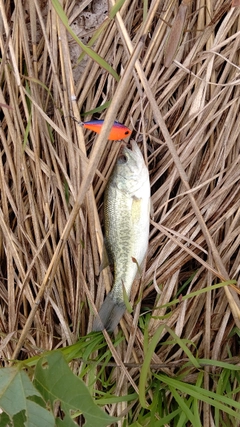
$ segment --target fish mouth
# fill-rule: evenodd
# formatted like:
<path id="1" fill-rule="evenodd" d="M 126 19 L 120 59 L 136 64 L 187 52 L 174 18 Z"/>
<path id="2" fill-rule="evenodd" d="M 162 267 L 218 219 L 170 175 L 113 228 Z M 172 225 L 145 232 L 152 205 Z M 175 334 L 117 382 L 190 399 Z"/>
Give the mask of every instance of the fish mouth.
<path id="1" fill-rule="evenodd" d="M 133 151 L 129 148 L 128 148 L 126 144 L 123 144 L 121 147 L 121 148 L 117 161 L 119 162 L 117 163 L 123 164 L 127 163 L 129 156 L 131 156 L 132 152 Z"/>
<path id="2" fill-rule="evenodd" d="M 120 154 L 121 156 L 123 153 L 123 156 L 125 152 L 128 152 L 129 154 L 135 152 L 135 153 L 138 152 L 139 149 L 136 142 L 133 140 L 131 140 L 129 144 L 130 144 L 130 148 L 126 143 L 123 143 L 121 147 Z"/>
<path id="3" fill-rule="evenodd" d="M 131 147 L 131 149 L 125 146 L 123 149 L 123 155 L 125 151 L 126 152 L 132 157 L 139 158 L 139 156 L 142 157 L 141 151 L 140 150 L 136 142 L 137 141 L 132 140 L 130 141 Z"/>
<path id="4" fill-rule="evenodd" d="M 142 155 L 140 150 L 137 144 L 133 139 L 130 144 L 131 144 L 131 149 L 126 146 L 127 145 L 122 146 L 120 153 L 120 154 L 117 160 L 118 162 L 118 164 L 122 165 L 126 164 L 131 160 L 134 164 L 134 168 L 138 162 L 141 163 L 142 163 Z"/>

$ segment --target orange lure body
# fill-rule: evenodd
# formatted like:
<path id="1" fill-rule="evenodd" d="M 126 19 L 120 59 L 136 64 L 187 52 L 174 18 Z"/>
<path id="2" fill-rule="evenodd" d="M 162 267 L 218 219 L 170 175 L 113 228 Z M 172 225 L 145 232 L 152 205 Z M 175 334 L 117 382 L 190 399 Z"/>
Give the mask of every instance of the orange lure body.
<path id="1" fill-rule="evenodd" d="M 108 137 L 109 140 L 120 140 L 128 137 L 132 132 L 129 128 L 122 124 L 115 121 Z M 86 122 L 82 122 L 81 125 L 85 128 L 93 131 L 97 133 L 100 133 L 104 122 L 104 120 L 93 120 Z"/>

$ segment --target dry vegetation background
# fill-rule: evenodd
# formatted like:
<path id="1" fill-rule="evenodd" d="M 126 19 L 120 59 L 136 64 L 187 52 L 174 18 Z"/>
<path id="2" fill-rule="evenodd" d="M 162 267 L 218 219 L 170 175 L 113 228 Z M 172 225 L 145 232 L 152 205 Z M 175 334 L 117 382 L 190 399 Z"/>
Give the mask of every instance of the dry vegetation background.
<path id="1" fill-rule="evenodd" d="M 140 287 L 135 285 L 131 300 L 135 308 L 133 314 L 126 313 L 120 325 L 126 340 L 118 348 L 119 356 L 126 362 L 141 362 L 143 357 L 143 335 L 137 324 L 140 313 L 145 308 L 154 315 L 148 326 L 150 337 L 164 321 L 179 337 L 191 340 L 200 357 L 224 360 L 238 354 L 238 336 L 234 332 L 240 323 L 237 287 L 218 288 L 183 301 L 168 308 L 163 306 L 175 298 L 180 288 L 182 296 L 228 279 L 239 280 L 240 246 L 240 128 L 239 124 L 240 82 L 240 8 L 231 7 L 231 2 L 222 0 L 211 1 L 205 0 L 188 1 L 180 46 L 167 68 L 163 65 L 171 46 L 166 45 L 180 2 L 165 0 L 143 3 L 138 0 L 126 0 L 116 18 L 108 20 L 105 28 L 101 27 L 108 17 L 109 4 L 95 0 L 80 1 L 62 1 L 63 6 L 72 28 L 85 44 L 90 41 L 96 29 L 102 28 L 93 49 L 123 76 L 130 56 L 131 42 L 134 47 L 145 30 L 147 35 L 136 67 L 127 85 L 125 98 L 119 107 L 117 119 L 133 129 L 132 137 L 140 144 L 148 164 L 151 181 L 153 213 L 146 265 Z M 113 282 L 109 268 L 99 275 L 102 250 L 102 198 L 105 186 L 122 142 L 105 142 L 103 154 L 98 160 L 96 148 L 97 136 L 84 130 L 70 118 L 70 113 L 80 120 L 79 112 L 89 111 L 114 98 L 118 84 L 112 75 L 86 55 L 78 66 L 77 59 L 82 52 L 57 15 L 50 0 L 12 1 L 0 0 L 0 8 L 2 13 L 0 44 L 2 56 L 0 67 L 1 139 L 0 174 L 1 199 L 0 220 L 0 320 L 1 337 L 0 352 L 3 362 L 14 357 L 26 358 L 42 351 L 72 344 L 91 330 L 94 313 L 92 303 L 98 308 Z M 173 362 L 180 363 L 186 356 L 180 348 L 169 344 L 158 349 L 152 362 L 169 364 L 166 373 L 174 372 Z M 149 93 L 153 96 L 174 144 L 166 141 L 164 129 L 160 129 Z M 94 171 L 88 168 L 90 156 L 96 160 Z M 107 112 L 103 112 L 94 116 L 104 118 Z M 186 379 L 194 382 L 194 372 Z M 118 393 L 125 386 L 120 380 Z M 83 201 L 79 210 L 75 200 Z M 186 288 L 180 287 L 191 278 Z M 78 212 L 76 220 L 71 211 Z M 130 371 L 133 380 L 136 371 Z M 143 88 L 142 75 L 146 78 Z M 138 303 L 142 291 L 142 303 Z"/>

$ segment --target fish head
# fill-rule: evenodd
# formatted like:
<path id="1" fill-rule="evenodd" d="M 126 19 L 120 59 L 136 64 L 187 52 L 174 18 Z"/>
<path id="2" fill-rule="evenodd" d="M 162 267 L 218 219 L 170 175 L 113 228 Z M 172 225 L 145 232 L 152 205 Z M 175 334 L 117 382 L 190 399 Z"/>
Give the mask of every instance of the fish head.
<path id="1" fill-rule="evenodd" d="M 145 164 L 144 159 L 140 150 L 136 142 L 131 140 L 132 149 L 125 147 L 122 149 L 121 154 L 118 159 L 116 165 L 115 176 L 119 182 L 117 187 L 120 188 L 131 193 L 134 193 L 136 189 L 141 188 L 145 183 L 149 181 L 149 177 L 148 170 Z"/>
<path id="2" fill-rule="evenodd" d="M 145 163 L 141 152 L 138 146 L 135 141 L 130 142 L 132 146 L 132 150 L 131 150 L 125 146 L 122 148 L 121 153 L 117 161 L 118 173 L 124 176 L 129 176 L 139 175 L 141 172 L 144 167 L 145 169 Z"/>

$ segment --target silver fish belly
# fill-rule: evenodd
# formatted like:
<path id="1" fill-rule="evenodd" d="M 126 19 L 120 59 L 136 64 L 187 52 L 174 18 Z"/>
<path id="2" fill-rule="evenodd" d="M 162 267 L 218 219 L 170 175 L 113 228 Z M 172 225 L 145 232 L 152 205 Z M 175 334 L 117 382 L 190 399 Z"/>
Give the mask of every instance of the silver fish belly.
<path id="1" fill-rule="evenodd" d="M 144 259 L 147 251 L 149 234 L 150 196 L 150 189 L 149 174 L 140 150 L 134 140 L 132 143 L 132 150 L 125 148 L 122 150 L 122 154 L 117 161 L 105 192 L 104 201 L 105 239 L 106 248 L 110 263 L 114 266 L 114 279 L 113 288 L 105 299 L 95 320 L 93 326 L 93 331 L 99 331 L 105 329 L 110 332 L 114 330 L 118 324 L 126 309 L 124 301 L 124 288 L 128 297 L 130 296 L 132 285 L 138 270 Z"/>

